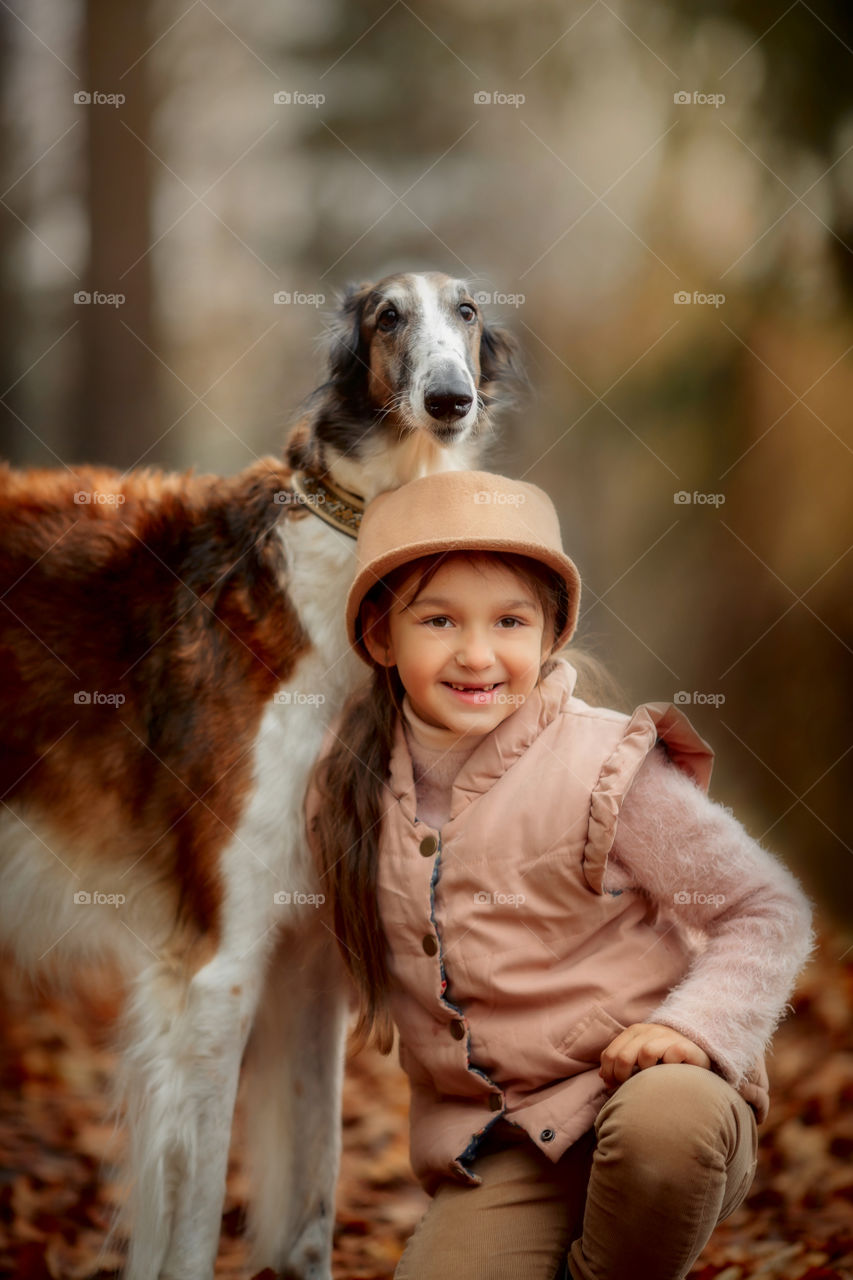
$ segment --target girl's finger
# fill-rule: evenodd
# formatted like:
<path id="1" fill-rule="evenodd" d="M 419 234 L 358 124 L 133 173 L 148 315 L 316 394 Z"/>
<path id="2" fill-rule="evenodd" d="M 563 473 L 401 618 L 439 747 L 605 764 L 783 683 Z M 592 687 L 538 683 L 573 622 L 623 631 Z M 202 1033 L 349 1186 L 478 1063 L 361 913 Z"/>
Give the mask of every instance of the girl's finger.
<path id="1" fill-rule="evenodd" d="M 649 1040 L 641 1045 L 638 1051 L 637 1058 L 638 1066 L 642 1069 L 646 1069 L 660 1062 L 680 1062 L 685 1059 L 679 1055 L 684 1051 L 681 1046 L 673 1044 L 667 1040 Z"/>
<path id="2" fill-rule="evenodd" d="M 710 1068 L 710 1058 L 700 1047 L 687 1041 L 669 1046 L 661 1060 L 666 1063 L 675 1062 L 681 1062 L 706 1068 Z"/>
<path id="3" fill-rule="evenodd" d="M 638 1064 L 638 1054 L 639 1048 L 638 1037 L 631 1035 L 618 1049 L 610 1064 L 609 1078 L 613 1082 L 621 1084 L 625 1082 L 633 1073 Z"/>

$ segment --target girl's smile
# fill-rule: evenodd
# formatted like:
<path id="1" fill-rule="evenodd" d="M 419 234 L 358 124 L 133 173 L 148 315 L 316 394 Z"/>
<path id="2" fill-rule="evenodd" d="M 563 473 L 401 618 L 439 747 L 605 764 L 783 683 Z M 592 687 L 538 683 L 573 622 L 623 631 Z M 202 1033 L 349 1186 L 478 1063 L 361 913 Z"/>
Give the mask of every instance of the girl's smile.
<path id="1" fill-rule="evenodd" d="M 499 682 L 481 686 L 463 685 L 445 682 L 446 687 L 458 698 L 473 705 L 481 705 L 489 703 L 495 699 L 504 682 Z"/>

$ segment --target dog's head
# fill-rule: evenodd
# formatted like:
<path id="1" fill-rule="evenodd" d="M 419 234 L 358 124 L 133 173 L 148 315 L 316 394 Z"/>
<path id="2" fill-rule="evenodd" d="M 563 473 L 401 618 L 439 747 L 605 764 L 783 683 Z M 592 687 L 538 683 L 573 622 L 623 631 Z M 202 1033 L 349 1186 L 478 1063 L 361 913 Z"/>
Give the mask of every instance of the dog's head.
<path id="1" fill-rule="evenodd" d="M 464 281 L 433 272 L 392 274 L 377 282 L 348 286 L 329 327 L 329 380 L 313 394 L 300 436 L 301 447 L 289 450 L 290 465 L 305 465 L 310 437 L 357 458 L 362 440 L 378 431 L 396 441 L 420 432 L 439 445 L 453 447 L 482 432 L 497 409 L 525 384 L 516 340 L 509 332 L 487 321 Z"/>

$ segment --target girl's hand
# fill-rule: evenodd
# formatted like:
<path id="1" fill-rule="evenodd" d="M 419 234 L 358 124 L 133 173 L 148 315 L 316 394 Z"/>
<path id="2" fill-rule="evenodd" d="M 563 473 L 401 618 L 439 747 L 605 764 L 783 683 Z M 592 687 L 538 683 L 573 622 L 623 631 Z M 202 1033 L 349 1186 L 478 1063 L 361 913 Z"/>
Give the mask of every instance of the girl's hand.
<path id="1" fill-rule="evenodd" d="M 633 1024 L 617 1036 L 601 1054 L 601 1068 L 599 1073 L 609 1089 L 614 1089 L 636 1072 L 660 1063 L 687 1063 L 708 1069 L 711 1065 L 709 1056 L 696 1044 L 670 1027 L 659 1024 Z"/>

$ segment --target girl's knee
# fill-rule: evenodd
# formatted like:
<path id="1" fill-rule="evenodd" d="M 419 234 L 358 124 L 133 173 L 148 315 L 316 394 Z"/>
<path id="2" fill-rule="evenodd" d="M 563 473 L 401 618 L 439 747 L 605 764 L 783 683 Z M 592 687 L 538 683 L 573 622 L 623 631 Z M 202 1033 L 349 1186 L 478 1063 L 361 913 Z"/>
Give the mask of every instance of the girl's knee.
<path id="1" fill-rule="evenodd" d="M 658 1159 L 676 1160 L 679 1154 L 722 1166 L 731 1159 L 739 1144 L 750 1136 L 755 1142 L 755 1121 L 748 1105 L 727 1082 L 710 1070 L 689 1064 L 659 1064 L 639 1072 L 621 1085 L 602 1107 L 595 1124 L 599 1148 L 615 1143 L 626 1153 L 636 1150 L 645 1160 L 652 1151 Z"/>
<path id="2" fill-rule="evenodd" d="M 695 1113 L 697 1109 L 720 1110 L 740 1097 L 723 1078 L 708 1069 L 684 1063 L 660 1064 L 639 1071 L 618 1087 L 602 1108 L 602 1114 L 610 1109 L 648 1110 L 659 1117 Z"/>

